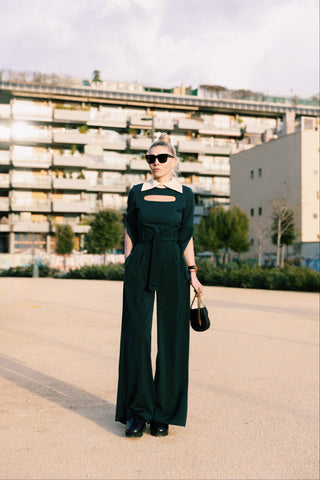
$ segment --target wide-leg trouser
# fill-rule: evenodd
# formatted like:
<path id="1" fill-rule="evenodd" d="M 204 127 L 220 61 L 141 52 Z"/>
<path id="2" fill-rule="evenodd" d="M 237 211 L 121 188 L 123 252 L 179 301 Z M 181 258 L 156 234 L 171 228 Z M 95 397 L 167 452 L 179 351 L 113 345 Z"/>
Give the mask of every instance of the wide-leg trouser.
<path id="1" fill-rule="evenodd" d="M 116 420 L 125 423 L 132 414 L 139 414 L 148 422 L 152 419 L 160 422 L 184 426 L 186 422 L 188 385 L 190 293 L 189 285 L 185 272 L 185 264 L 178 244 L 167 245 L 165 257 L 161 263 L 156 299 L 157 305 L 157 352 L 155 377 L 153 378 L 151 358 L 151 331 L 155 292 L 147 290 L 148 252 L 142 247 L 129 256 L 126 267 L 123 296 L 123 311 L 120 350 Z"/>

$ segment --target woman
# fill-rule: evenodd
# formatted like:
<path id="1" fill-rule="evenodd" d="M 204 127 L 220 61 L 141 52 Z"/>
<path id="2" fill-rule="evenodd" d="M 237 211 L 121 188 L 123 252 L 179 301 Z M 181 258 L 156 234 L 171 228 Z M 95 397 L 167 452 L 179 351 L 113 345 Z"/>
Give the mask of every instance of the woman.
<path id="1" fill-rule="evenodd" d="M 149 181 L 135 186 L 129 191 L 125 241 L 125 271 L 123 301 L 123 309 L 116 416 L 116 420 L 126 424 L 126 435 L 130 437 L 141 437 L 146 423 L 150 423 L 151 434 L 155 436 L 167 436 L 169 424 L 184 426 L 186 422 L 187 405 L 189 345 L 190 282 L 196 291 L 202 291 L 203 287 L 197 279 L 193 243 L 193 230 L 194 196 L 191 189 L 181 184 L 172 176 L 177 162 L 176 152 L 167 134 L 162 134 L 156 142 L 152 144 L 146 156 L 153 178 Z M 151 330 L 155 291 L 157 299 L 157 341 L 158 347 L 155 378 L 153 378 L 151 359 Z"/>

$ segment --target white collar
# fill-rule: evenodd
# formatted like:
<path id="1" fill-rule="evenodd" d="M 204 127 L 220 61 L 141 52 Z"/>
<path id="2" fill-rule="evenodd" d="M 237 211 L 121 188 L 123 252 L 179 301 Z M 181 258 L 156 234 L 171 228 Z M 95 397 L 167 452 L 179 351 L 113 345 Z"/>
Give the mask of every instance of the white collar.
<path id="1" fill-rule="evenodd" d="M 152 177 L 152 179 L 146 182 L 142 185 L 141 191 L 144 191 L 149 190 L 155 187 L 166 187 L 175 191 L 179 193 L 183 193 L 183 189 L 182 184 L 179 183 L 176 179 L 172 179 L 169 181 L 164 183 L 160 183 L 155 180 Z"/>

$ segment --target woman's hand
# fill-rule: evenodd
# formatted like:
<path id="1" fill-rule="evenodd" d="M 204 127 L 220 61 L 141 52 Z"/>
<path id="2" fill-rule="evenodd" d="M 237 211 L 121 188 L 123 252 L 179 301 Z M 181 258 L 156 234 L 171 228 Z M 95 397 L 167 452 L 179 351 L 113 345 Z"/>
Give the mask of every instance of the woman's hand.
<path id="1" fill-rule="evenodd" d="M 192 286 L 197 293 L 200 290 L 201 295 L 203 292 L 203 286 L 199 281 L 198 279 L 195 271 L 191 271 L 190 274 L 190 281 Z"/>

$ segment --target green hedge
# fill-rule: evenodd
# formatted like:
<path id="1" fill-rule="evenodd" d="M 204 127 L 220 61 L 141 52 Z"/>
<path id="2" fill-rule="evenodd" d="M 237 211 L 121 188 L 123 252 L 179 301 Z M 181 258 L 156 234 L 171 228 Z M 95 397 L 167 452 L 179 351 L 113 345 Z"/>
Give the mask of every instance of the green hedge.
<path id="1" fill-rule="evenodd" d="M 115 264 L 109 263 L 111 264 L 100 266 L 95 265 L 91 266 L 86 266 L 76 269 L 71 270 L 62 276 L 62 278 L 77 279 L 87 279 L 110 280 L 123 280 L 124 272 L 124 264 L 119 263 Z"/>
<path id="2" fill-rule="evenodd" d="M 30 266 L 26 266 L 12 267 L 8 269 L 4 269 L 0 270 L 0 277 L 32 277 L 33 273 L 33 265 L 28 265 Z M 58 271 L 55 269 L 49 268 L 48 266 L 44 265 L 39 265 L 38 268 L 38 273 L 39 277 L 52 277 L 56 275 Z"/>
<path id="3" fill-rule="evenodd" d="M 291 266 L 288 265 L 283 268 L 265 268 L 257 266 L 242 265 L 232 264 L 226 267 L 216 266 L 209 260 L 202 259 L 198 264 L 198 278 L 204 285 L 259 289 L 282 290 L 320 292 L 320 274 L 307 267 Z M 123 280 L 124 272 L 124 264 L 110 264 L 103 266 L 86 266 L 63 273 L 57 270 L 44 266 L 39 266 L 39 277 L 51 276 L 57 278 L 80 279 L 117 280 Z M 0 271 L 0 276 L 7 276 L 32 277 L 32 266 L 26 267 L 18 267 Z"/>
<path id="4" fill-rule="evenodd" d="M 253 267 L 246 265 L 236 266 L 238 265 L 232 265 L 224 267 L 217 267 L 209 260 L 201 260 L 198 264 L 198 278 L 203 285 L 261 289 L 303 291 L 316 292 L 320 291 L 320 274 L 307 267 L 287 266 L 283 268 L 265 268 L 257 266 Z"/>

